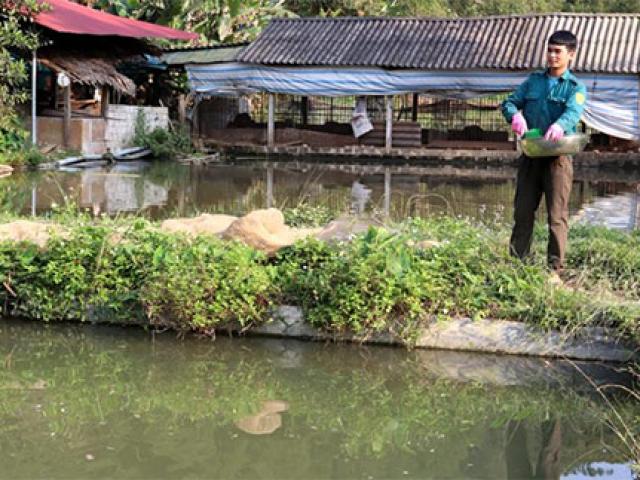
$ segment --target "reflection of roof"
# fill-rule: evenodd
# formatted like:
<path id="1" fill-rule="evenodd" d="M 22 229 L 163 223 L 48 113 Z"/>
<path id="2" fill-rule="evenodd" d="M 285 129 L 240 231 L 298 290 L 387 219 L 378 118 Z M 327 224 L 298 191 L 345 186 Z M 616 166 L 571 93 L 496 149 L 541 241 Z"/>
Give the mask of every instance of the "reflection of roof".
<path id="1" fill-rule="evenodd" d="M 121 17 L 97 10 L 66 0 L 39 0 L 50 6 L 49 10 L 39 13 L 35 19 L 35 23 L 39 25 L 61 33 L 96 35 L 121 36 L 135 38 L 161 38 L 179 40 L 194 40 L 198 38 L 196 34 L 142 21 Z"/>
<path id="2" fill-rule="evenodd" d="M 526 70 L 543 67 L 545 63 L 546 40 L 556 30 L 571 30 L 578 38 L 579 46 L 573 70 L 587 72 L 640 73 L 640 49 L 636 41 L 640 35 L 640 14 L 564 14 L 540 14 L 449 19 L 372 17 L 304 18 L 274 19 L 252 44 L 239 54 L 235 60 L 248 63 L 279 65 L 369 66 L 395 68 L 414 68 L 443 70 L 490 69 Z"/>
<path id="3" fill-rule="evenodd" d="M 231 45 L 226 45 L 203 47 L 199 47 L 187 49 L 182 49 L 168 50 L 164 51 L 160 60 L 169 65 L 183 65 L 192 63 L 201 64 L 219 63 L 233 61 L 238 54 L 248 45 L 246 44 L 233 44 Z"/>

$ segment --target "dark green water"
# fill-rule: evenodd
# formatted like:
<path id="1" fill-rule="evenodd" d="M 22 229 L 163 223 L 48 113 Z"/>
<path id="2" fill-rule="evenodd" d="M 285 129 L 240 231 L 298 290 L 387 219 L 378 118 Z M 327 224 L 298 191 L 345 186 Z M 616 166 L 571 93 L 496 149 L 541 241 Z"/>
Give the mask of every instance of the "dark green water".
<path id="1" fill-rule="evenodd" d="M 167 162 L 117 164 L 113 167 L 51 172 L 18 173 L 0 180 L 0 210 L 41 214 L 51 209 L 52 204 L 62 205 L 66 198 L 95 213 L 117 214 L 121 212 L 141 213 L 156 218 L 191 215 L 200 212 L 213 212 L 239 215 L 254 209 L 275 206 L 280 208 L 296 206 L 301 202 L 311 205 L 323 205 L 338 213 L 367 213 L 388 214 L 397 219 L 435 214 L 459 215 L 494 222 L 511 222 L 515 168 L 474 168 L 449 165 L 414 167 L 398 165 L 336 165 L 305 163 L 269 163 L 238 159 L 232 164 L 197 167 Z M 627 228 L 636 221 L 637 187 L 640 182 L 640 173 L 620 170 L 600 171 L 591 169 L 575 172 L 575 181 L 570 204 L 571 214 L 619 228 Z M 540 210 L 540 218 L 544 219 L 544 206 Z"/>
<path id="2" fill-rule="evenodd" d="M 398 349 L 260 339 L 177 339 L 170 333 L 152 335 L 140 329 L 84 325 L 45 325 L 30 322 L 0 321 L 0 478 L 260 478 L 269 479 L 348 478 L 368 479 L 377 478 L 632 478 L 628 452 L 605 423 L 606 406 L 570 364 L 523 358 L 441 352 L 410 352 Z M 581 365 L 599 382 L 606 382 L 614 373 L 602 365 Z M 627 418 L 638 414 L 638 405 L 619 401 L 620 412 Z"/>

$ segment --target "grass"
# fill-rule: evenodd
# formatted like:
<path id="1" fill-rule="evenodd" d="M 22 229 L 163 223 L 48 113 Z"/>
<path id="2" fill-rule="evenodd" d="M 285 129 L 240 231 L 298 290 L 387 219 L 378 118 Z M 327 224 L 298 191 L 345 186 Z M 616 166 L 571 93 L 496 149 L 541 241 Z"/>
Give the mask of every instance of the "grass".
<path id="1" fill-rule="evenodd" d="M 594 227 L 577 227 L 572 230 L 568 262 L 570 279 L 569 287 L 557 288 L 548 283 L 548 272 L 541 260 L 525 264 L 507 255 L 508 231 L 501 227 L 475 224 L 467 220 L 442 217 L 409 220 L 392 226 L 392 232 L 374 228 L 348 242 L 330 244 L 313 239 L 301 241 L 270 258 L 243 245 L 203 236 L 195 240 L 158 231 L 156 224 L 138 217 L 92 218 L 67 207 L 51 217 L 69 231 L 65 238 L 53 238 L 44 250 L 27 243 L 0 243 L 0 300 L 6 315 L 24 316 L 49 321 L 64 319 L 85 320 L 98 316 L 119 322 L 144 321 L 181 330 L 208 332 L 234 319 L 248 326 L 268 319 L 271 305 L 285 303 L 300 305 L 313 325 L 336 332 L 352 331 L 364 336 L 375 332 L 392 331 L 410 343 L 421 324 L 434 316 L 443 319 L 458 316 L 520 320 L 546 328 L 570 330 L 585 326 L 607 326 L 623 337 L 640 339 L 638 289 L 638 233 L 627 234 Z M 304 214 L 295 210 L 287 215 L 295 223 L 315 222 L 327 212 L 321 211 Z M 433 248 L 417 248 L 424 239 L 436 243 Z M 544 233 L 537 231 L 536 244 L 544 244 Z"/>

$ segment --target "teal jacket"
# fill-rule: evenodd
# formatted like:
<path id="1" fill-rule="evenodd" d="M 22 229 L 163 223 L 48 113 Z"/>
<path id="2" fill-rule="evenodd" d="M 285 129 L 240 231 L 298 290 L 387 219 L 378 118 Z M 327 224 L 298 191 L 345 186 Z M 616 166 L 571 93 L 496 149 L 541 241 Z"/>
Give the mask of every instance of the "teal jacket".
<path id="1" fill-rule="evenodd" d="M 502 112 L 507 122 L 511 123 L 513 115 L 522 110 L 529 129 L 538 128 L 544 133 L 554 123 L 560 125 L 567 134 L 575 132 L 586 103 L 586 87 L 567 69 L 554 87 L 548 92 L 548 82 L 546 70 L 532 73 L 502 104 Z"/>

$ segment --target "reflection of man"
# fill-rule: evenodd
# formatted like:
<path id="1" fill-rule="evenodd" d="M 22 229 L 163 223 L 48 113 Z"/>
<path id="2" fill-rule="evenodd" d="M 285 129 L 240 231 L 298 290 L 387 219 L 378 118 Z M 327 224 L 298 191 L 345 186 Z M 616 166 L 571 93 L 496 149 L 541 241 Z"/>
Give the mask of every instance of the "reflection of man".
<path id="1" fill-rule="evenodd" d="M 560 462 L 560 458 L 562 443 L 562 426 L 558 418 L 544 422 L 540 425 L 541 447 L 535 467 L 530 463 L 525 425 L 524 421 L 509 421 L 506 427 L 507 440 L 505 454 L 507 473 L 507 478 L 517 480 L 534 479 L 555 480 L 560 478 L 562 473 L 562 466 Z"/>
<path id="2" fill-rule="evenodd" d="M 585 86 L 571 73 L 568 67 L 575 54 L 577 43 L 576 37 L 569 31 L 557 31 L 549 38 L 547 52 L 547 71 L 533 73 L 502 103 L 502 112 L 516 134 L 523 135 L 530 128 L 539 129 L 547 140 L 557 141 L 567 134 L 574 133 L 585 106 L 586 96 Z M 548 259 L 550 267 L 559 272 L 564 266 L 568 227 L 568 208 L 573 176 L 572 158 L 568 156 L 533 158 L 522 156 L 518 170 L 515 200 L 514 225 L 510 242 L 511 254 L 523 258 L 529 255 L 536 211 L 544 192 L 548 215 L 549 234 Z"/>

